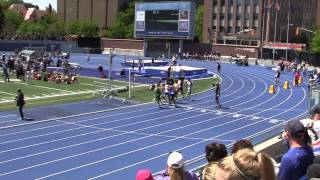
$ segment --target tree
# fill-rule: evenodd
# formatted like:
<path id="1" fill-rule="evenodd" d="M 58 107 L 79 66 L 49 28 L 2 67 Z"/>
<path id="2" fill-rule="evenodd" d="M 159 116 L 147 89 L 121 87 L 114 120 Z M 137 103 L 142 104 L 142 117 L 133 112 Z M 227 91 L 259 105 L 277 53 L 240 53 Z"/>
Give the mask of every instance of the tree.
<path id="1" fill-rule="evenodd" d="M 68 27 L 67 28 L 67 33 L 70 35 L 76 35 L 86 37 L 93 37 L 97 36 L 98 32 L 98 28 L 99 29 L 96 23 L 88 21 L 75 21 L 71 23 L 70 23 Z"/>
<path id="2" fill-rule="evenodd" d="M 5 16 L 4 23 L 3 32 L 7 34 L 14 34 L 16 32 L 20 25 L 23 21 L 23 17 L 18 13 L 11 10 L 6 10 L 4 14 Z"/>
<path id="3" fill-rule="evenodd" d="M 203 39 L 202 35 L 203 29 L 203 19 L 204 9 L 203 5 L 201 6 L 199 6 L 196 11 L 195 24 L 195 40 L 198 41 L 202 41 Z"/>
<path id="4" fill-rule="evenodd" d="M 320 54 L 320 29 L 318 29 L 316 33 L 312 39 L 311 46 L 312 53 L 313 52 L 319 54 Z"/>
<path id="5" fill-rule="evenodd" d="M 4 16 L 3 8 L 0 4 L 0 32 L 1 32 L 4 22 L 5 17 Z"/>
<path id="6" fill-rule="evenodd" d="M 0 0 L 0 6 L 4 7 L 2 8 L 4 9 L 8 9 L 10 5 L 11 6 L 13 4 L 23 4 L 24 3 L 23 0 Z"/>
<path id="7" fill-rule="evenodd" d="M 132 1 L 128 4 L 128 8 L 125 9 L 125 10 L 118 13 L 116 22 L 108 29 L 100 34 L 102 37 L 117 38 L 133 38 L 134 32 L 134 25 L 135 7 L 135 3 L 136 2 Z"/>

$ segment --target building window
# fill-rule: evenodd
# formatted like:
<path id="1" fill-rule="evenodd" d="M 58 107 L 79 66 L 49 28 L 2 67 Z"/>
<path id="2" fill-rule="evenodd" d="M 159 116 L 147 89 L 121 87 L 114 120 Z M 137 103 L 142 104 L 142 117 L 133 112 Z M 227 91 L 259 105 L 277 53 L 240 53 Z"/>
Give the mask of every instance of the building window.
<path id="1" fill-rule="evenodd" d="M 248 20 L 250 16 L 250 14 L 249 13 L 245 13 L 244 16 L 245 20 Z"/>
<path id="2" fill-rule="evenodd" d="M 225 32 L 225 30 L 224 26 L 220 26 L 220 32 Z"/>
<path id="3" fill-rule="evenodd" d="M 253 20 L 258 20 L 258 14 L 257 13 L 253 13 Z"/>
<path id="4" fill-rule="evenodd" d="M 212 14 L 212 19 L 216 19 L 217 14 L 215 13 Z"/>
<path id="5" fill-rule="evenodd" d="M 220 13 L 220 19 L 224 19 L 225 15 L 224 17 L 224 13 Z"/>
<path id="6" fill-rule="evenodd" d="M 241 6 L 242 2 L 242 0 L 237 0 L 237 6 Z"/>
<path id="7" fill-rule="evenodd" d="M 240 27 L 238 25 L 236 28 L 236 33 L 240 32 Z"/>
<path id="8" fill-rule="evenodd" d="M 221 7 L 224 6 L 225 6 L 225 0 L 221 0 L 220 5 L 221 3 Z"/>
<path id="9" fill-rule="evenodd" d="M 240 20 L 241 18 L 241 14 L 236 14 L 236 20 Z"/>
<path id="10" fill-rule="evenodd" d="M 229 0 L 228 4 L 230 5 L 228 6 L 233 6 L 233 2 L 234 4 L 233 0 Z"/>
<path id="11" fill-rule="evenodd" d="M 213 0 L 213 6 L 217 6 L 217 0 Z"/>
<path id="12" fill-rule="evenodd" d="M 228 26 L 227 33 L 232 33 L 232 27 L 230 26 Z"/>

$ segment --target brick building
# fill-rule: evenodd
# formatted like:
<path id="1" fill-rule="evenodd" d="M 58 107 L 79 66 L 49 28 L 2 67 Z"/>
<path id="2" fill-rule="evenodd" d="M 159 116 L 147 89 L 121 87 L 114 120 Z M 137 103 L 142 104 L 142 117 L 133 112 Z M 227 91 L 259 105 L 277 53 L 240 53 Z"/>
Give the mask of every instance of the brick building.
<path id="1" fill-rule="evenodd" d="M 63 22 L 68 23 L 78 20 L 83 20 L 92 21 L 96 23 L 101 28 L 106 27 L 110 27 L 115 20 L 116 20 L 118 11 L 127 3 L 130 1 L 128 0 L 57 0 L 57 10 L 58 16 Z"/>
<path id="2" fill-rule="evenodd" d="M 277 41 L 286 41 L 286 30 L 289 29 L 289 41 L 294 37 L 296 28 L 299 27 L 314 30 L 316 25 L 320 25 L 320 0 L 308 0 L 307 4 L 305 0 L 204 0 L 204 11 L 203 34 L 203 38 L 205 42 L 210 42 L 220 44 L 233 44 L 258 46 L 263 38 L 263 42 L 273 42 L 275 31 L 275 17 L 277 11 L 277 20 L 276 37 Z M 287 29 L 288 20 L 288 14 L 290 14 L 289 27 Z M 291 9 L 289 12 L 289 4 L 291 4 Z"/>

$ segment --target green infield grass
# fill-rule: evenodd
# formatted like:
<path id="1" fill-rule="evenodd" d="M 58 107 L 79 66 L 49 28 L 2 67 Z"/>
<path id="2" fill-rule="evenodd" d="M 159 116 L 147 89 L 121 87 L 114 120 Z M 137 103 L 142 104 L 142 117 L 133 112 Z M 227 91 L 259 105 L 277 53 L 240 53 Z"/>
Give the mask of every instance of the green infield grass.
<path id="1" fill-rule="evenodd" d="M 109 87 L 108 84 L 108 80 L 104 79 L 85 77 L 79 77 L 79 83 L 75 84 L 57 84 L 54 82 L 50 82 L 39 80 L 33 80 L 31 84 L 15 79 L 11 79 L 11 82 L 6 82 L 0 81 L 0 111 L 11 110 L 16 108 L 15 98 L 17 89 L 20 88 L 23 92 L 25 96 L 26 104 L 25 108 L 58 104 L 68 103 L 91 99 L 104 98 L 102 92 L 106 91 Z M 131 100 L 138 102 L 151 102 L 153 98 L 153 92 L 149 88 L 149 84 L 139 84 L 135 83 L 131 89 Z M 193 80 L 193 94 L 201 92 L 210 89 L 214 83 L 218 81 L 218 78 L 210 78 Z M 128 86 L 128 82 L 112 81 L 112 89 L 126 89 Z M 129 91 L 125 91 L 116 94 L 117 97 L 129 99 Z"/>

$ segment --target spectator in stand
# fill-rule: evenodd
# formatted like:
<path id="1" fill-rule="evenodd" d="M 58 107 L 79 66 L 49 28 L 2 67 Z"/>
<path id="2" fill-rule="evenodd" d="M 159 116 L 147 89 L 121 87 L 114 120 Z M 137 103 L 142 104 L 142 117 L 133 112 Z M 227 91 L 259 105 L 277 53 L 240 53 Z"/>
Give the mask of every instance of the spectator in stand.
<path id="1" fill-rule="evenodd" d="M 271 159 L 266 155 L 262 153 L 257 153 L 250 149 L 241 149 L 234 154 L 229 156 L 225 158 L 218 164 L 215 175 L 216 180 L 227 180 L 225 179 L 232 180 L 275 180 L 276 178 Z"/>
<path id="2" fill-rule="evenodd" d="M 233 154 L 242 149 L 249 149 L 254 150 L 254 146 L 253 145 L 249 140 L 243 139 L 241 140 L 240 140 L 235 143 L 234 144 L 232 148 L 231 153 Z M 273 158 L 269 157 L 271 160 L 273 164 L 275 173 L 277 174 L 279 171 L 279 166 L 275 160 Z"/>
<path id="3" fill-rule="evenodd" d="M 195 173 L 187 171 L 184 170 L 184 160 L 182 154 L 179 152 L 175 151 L 170 153 L 167 162 L 167 168 L 158 175 L 153 178 L 156 180 L 198 180 L 198 178 Z"/>
<path id="4" fill-rule="evenodd" d="M 243 149 L 247 149 L 245 148 L 249 149 L 254 150 L 253 144 L 248 140 L 244 139 L 240 140 L 234 143 L 234 144 L 231 151 L 232 154 L 236 153 L 238 150 Z"/>
<path id="5" fill-rule="evenodd" d="M 212 143 L 207 145 L 206 144 L 205 152 L 208 163 L 203 169 L 202 174 L 202 179 L 205 180 L 214 180 L 215 178 L 215 173 L 217 166 L 218 162 L 224 158 L 228 156 L 227 150 L 224 144 Z"/>
<path id="6" fill-rule="evenodd" d="M 150 170 L 148 169 L 141 169 L 143 170 L 139 170 L 136 175 L 136 180 L 154 180 L 154 177 L 153 179 L 152 174 Z"/>
<path id="7" fill-rule="evenodd" d="M 280 169 L 278 175 L 278 180 L 297 180 L 305 177 L 307 169 L 313 162 L 314 158 L 314 154 L 311 147 L 306 144 L 306 140 L 308 135 L 307 130 L 299 120 L 294 120 L 288 122 L 285 128 L 285 132 L 284 137 L 285 140 L 288 144 L 290 148 L 288 152 L 282 157 L 281 162 Z"/>

